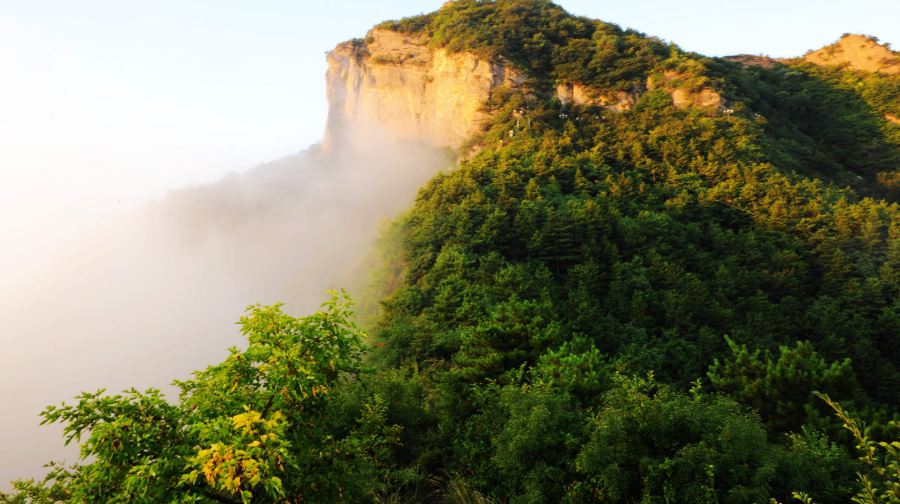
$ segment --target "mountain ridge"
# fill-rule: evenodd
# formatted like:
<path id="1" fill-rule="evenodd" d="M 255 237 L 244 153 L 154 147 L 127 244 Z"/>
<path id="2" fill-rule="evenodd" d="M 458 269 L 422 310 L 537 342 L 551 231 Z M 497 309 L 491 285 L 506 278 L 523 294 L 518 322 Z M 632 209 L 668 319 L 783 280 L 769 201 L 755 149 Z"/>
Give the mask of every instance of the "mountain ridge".
<path id="1" fill-rule="evenodd" d="M 858 70 L 868 74 L 891 76 L 897 54 L 870 36 L 846 35 L 837 42 L 801 57 L 780 59 L 746 55 L 715 58 L 684 52 L 672 44 L 606 23 L 573 17 L 583 25 L 578 29 L 596 39 L 601 32 L 614 52 L 592 57 L 580 39 L 554 45 L 554 62 L 544 64 L 541 69 L 529 68 L 516 61 L 514 55 L 502 55 L 490 40 L 459 41 L 453 38 L 452 29 L 442 25 L 441 18 L 466 9 L 465 2 L 447 2 L 437 13 L 378 24 L 362 39 L 341 43 L 329 53 L 328 89 L 329 113 L 324 142 L 326 146 L 355 129 L 376 128 L 396 138 L 421 140 L 430 145 L 464 151 L 476 144 L 491 118 L 487 112 L 494 93 L 520 88 L 537 99 L 555 99 L 565 106 L 598 107 L 612 113 L 628 112 L 645 93 L 662 88 L 677 108 L 698 110 L 708 114 L 748 113 L 746 106 L 735 109 L 730 103 L 736 99 L 747 105 L 746 97 L 729 96 L 735 88 L 726 81 L 735 79 L 734 71 L 716 72 L 717 61 L 728 61 L 772 71 L 778 64 L 794 68 L 810 63 L 827 71 L 831 69 Z M 604 78 L 603 65 L 632 52 L 637 55 L 626 82 Z M 881 107 L 880 118 L 890 124 L 898 124 L 900 104 Z M 853 54 L 856 60 L 825 59 L 824 54 Z M 571 65 L 580 59 L 588 70 L 579 70 Z M 843 176 L 843 183 L 856 185 L 851 176 Z M 868 66 L 856 61 L 866 59 Z"/>

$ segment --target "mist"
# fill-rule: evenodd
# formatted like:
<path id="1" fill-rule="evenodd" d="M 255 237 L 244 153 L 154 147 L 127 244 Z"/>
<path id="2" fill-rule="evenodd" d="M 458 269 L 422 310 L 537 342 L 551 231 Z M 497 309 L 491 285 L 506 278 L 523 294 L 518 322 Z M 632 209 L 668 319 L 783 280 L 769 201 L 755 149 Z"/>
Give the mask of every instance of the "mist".
<path id="1" fill-rule="evenodd" d="M 39 412 L 47 405 L 69 400 L 80 392 L 106 388 L 111 394 L 130 387 L 171 389 L 169 384 L 226 357 L 228 347 L 243 345 L 235 322 L 249 304 L 284 302 L 289 313 L 299 315 L 315 311 L 329 289 L 364 285 L 366 272 L 360 265 L 369 254 L 380 224 L 411 205 L 417 189 L 441 169 L 453 165 L 445 151 L 356 133 L 354 143 L 323 150 L 318 146 L 210 184 L 187 187 L 113 216 L 35 258 L 4 271 L 0 293 L 0 392 L 5 402 L 0 420 L 0 491 L 13 479 L 42 476 L 43 464 L 51 460 L 78 461 L 77 450 L 63 447 L 60 426 L 39 426 Z"/>

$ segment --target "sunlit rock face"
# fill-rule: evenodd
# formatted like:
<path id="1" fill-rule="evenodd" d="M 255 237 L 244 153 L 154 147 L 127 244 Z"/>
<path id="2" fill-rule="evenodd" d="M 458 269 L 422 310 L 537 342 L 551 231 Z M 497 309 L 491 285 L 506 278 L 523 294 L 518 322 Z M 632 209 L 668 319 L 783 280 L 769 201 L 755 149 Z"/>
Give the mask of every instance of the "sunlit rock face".
<path id="1" fill-rule="evenodd" d="M 857 34 L 846 34 L 838 42 L 807 54 L 803 59 L 816 64 L 830 66 L 844 66 L 856 70 L 871 72 L 878 72 L 891 75 L 900 74 L 900 56 L 897 52 L 893 51 L 886 45 L 879 44 L 876 38 Z"/>
<path id="2" fill-rule="evenodd" d="M 556 98 L 565 105 L 573 104 L 579 106 L 596 106 L 603 107 L 613 112 L 624 112 L 630 110 L 640 96 L 640 89 L 631 92 L 619 91 L 610 92 L 594 88 L 578 83 L 559 83 L 556 87 Z"/>
<path id="3" fill-rule="evenodd" d="M 488 118 L 485 105 L 497 87 L 519 87 L 524 81 L 524 75 L 504 60 L 489 61 L 470 53 L 451 53 L 443 49 L 431 49 L 426 38 L 375 28 L 365 39 L 341 43 L 328 54 L 328 71 L 327 75 L 329 112 L 324 144 L 326 149 L 345 141 L 361 126 L 367 129 L 375 127 L 385 134 L 400 140 L 418 140 L 432 146 L 458 148 L 478 131 Z"/>

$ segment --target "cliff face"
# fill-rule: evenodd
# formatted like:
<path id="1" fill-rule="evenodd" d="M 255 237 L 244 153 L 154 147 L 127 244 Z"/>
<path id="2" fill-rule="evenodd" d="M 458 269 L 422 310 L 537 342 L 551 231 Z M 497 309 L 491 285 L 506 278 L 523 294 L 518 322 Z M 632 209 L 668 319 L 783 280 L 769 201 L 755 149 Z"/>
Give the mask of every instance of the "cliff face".
<path id="1" fill-rule="evenodd" d="M 419 140 L 436 147 L 458 148 L 477 131 L 489 117 L 483 107 L 498 86 L 517 87 L 524 81 L 524 75 L 502 61 L 486 61 L 468 53 L 449 53 L 442 49 L 433 50 L 428 47 L 428 39 L 376 28 L 369 33 L 364 41 L 351 41 L 340 44 L 328 54 L 328 71 L 327 76 L 329 113 L 324 142 L 325 149 L 364 133 L 371 128 L 388 137 L 403 140 Z"/>

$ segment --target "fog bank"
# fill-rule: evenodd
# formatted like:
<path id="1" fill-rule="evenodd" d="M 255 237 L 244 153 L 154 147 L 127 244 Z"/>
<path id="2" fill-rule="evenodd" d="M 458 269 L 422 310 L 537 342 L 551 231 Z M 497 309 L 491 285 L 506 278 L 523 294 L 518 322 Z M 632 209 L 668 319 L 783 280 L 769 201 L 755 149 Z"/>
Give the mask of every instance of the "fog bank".
<path id="1" fill-rule="evenodd" d="M 77 462 L 76 451 L 64 448 L 59 427 L 39 427 L 38 414 L 46 405 L 68 400 L 83 390 L 162 387 L 226 356 L 228 347 L 243 343 L 234 323 L 249 304 L 284 301 L 288 312 L 299 315 L 316 310 L 328 289 L 360 284 L 358 265 L 369 251 L 379 223 L 409 207 L 418 188 L 439 170 L 452 165 L 445 153 L 421 146 L 393 143 L 367 135 L 364 141 L 325 153 L 317 147 L 210 184 L 182 189 L 119 216 L 43 254 L 46 259 L 7 270 L 0 296 L 0 392 L 5 402 L 0 421 L 0 490 L 13 478 L 40 476 L 43 464 L 51 459 Z"/>

